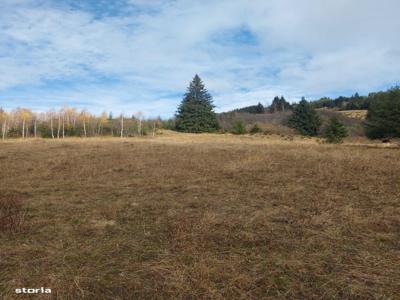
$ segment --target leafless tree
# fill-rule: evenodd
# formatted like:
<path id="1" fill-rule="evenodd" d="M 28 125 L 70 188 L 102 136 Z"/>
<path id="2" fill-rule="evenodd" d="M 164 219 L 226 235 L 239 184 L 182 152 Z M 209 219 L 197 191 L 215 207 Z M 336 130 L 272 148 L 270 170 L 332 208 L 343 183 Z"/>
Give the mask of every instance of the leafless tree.
<path id="1" fill-rule="evenodd" d="M 123 137 L 124 123 L 124 118 L 123 114 L 121 114 L 120 118 L 121 122 L 120 120 L 121 124 L 121 130 L 120 135 L 121 139 Z"/>

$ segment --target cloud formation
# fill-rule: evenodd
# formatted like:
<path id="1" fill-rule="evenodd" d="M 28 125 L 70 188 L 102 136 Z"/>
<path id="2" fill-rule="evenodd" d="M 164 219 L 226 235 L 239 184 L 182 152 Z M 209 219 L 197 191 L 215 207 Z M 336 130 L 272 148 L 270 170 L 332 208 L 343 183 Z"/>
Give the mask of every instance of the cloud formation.
<path id="1" fill-rule="evenodd" d="M 268 103 L 276 95 L 284 95 L 293 101 L 302 96 L 310 97 L 329 96 L 358 92 L 364 93 L 399 83 L 400 65 L 400 20 L 397 16 L 400 6 L 398 0 L 268 0 L 222 0 L 218 1 L 152 0 L 82 1 L 62 0 L 1 0 L 0 5 L 0 105 L 9 108 L 27 106 L 38 110 L 65 105 L 72 105 L 98 112 L 102 110 L 133 113 L 140 110 L 149 115 L 172 116 L 191 78 L 198 72 L 214 96 L 217 111 L 221 111 L 258 102 Z"/>

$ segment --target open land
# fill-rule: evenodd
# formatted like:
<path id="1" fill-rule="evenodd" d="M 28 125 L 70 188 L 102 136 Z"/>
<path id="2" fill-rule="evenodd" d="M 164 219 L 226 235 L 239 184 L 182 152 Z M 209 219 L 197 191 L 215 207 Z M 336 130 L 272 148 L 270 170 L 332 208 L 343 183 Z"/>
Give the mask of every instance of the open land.
<path id="1" fill-rule="evenodd" d="M 20 197 L 26 211 L 25 221 L 20 231 L 0 233 L 0 295 L 5 299 L 16 299 L 15 289 L 21 287 L 48 287 L 52 289 L 51 297 L 59 299 L 198 299 L 400 299 L 400 147 L 395 145 L 359 144 L 328 145 L 309 139 L 260 136 L 200 135 L 165 132 L 153 138 L 100 138 L 53 140 L 10 140 L 0 144 L 0 198 Z M 37 299 L 48 299 L 47 295 L 35 295 Z"/>

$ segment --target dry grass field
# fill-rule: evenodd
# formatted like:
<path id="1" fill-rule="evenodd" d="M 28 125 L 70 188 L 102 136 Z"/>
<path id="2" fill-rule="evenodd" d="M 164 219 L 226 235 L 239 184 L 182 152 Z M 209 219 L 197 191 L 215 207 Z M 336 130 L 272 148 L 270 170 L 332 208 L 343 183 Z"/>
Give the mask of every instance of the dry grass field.
<path id="1" fill-rule="evenodd" d="M 328 145 L 305 139 L 286 140 L 267 136 L 196 135 L 165 133 L 154 138 L 110 139 L 85 139 L 9 141 L 0 144 L 0 200 L 19 196 L 26 210 L 25 223 L 20 232 L 0 232 L 0 294 L 3 299 L 23 299 L 15 294 L 16 287 L 51 288 L 53 299 L 400 299 L 400 148 L 358 144 Z M 35 299 L 49 299 L 44 295 L 35 295 Z"/>
<path id="2" fill-rule="evenodd" d="M 360 119 L 364 121 L 367 115 L 367 110 L 350 110 L 346 111 L 338 111 L 342 114 L 350 118 Z"/>

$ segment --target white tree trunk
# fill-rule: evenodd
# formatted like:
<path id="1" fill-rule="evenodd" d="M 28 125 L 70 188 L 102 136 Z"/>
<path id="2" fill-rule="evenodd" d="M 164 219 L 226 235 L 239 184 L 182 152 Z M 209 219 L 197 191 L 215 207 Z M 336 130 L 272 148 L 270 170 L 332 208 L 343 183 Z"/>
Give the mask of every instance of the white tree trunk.
<path id="1" fill-rule="evenodd" d="M 62 136 L 64 140 L 65 137 L 65 117 L 63 114 L 62 127 Z"/>
<path id="2" fill-rule="evenodd" d="M 60 137 L 61 122 L 61 118 L 59 114 L 58 119 L 58 124 L 57 135 L 57 139 L 61 138 Z"/>
<path id="3" fill-rule="evenodd" d="M 37 121 L 35 118 L 34 123 L 34 137 L 37 138 Z"/>
<path id="4" fill-rule="evenodd" d="M 84 132 L 85 137 L 87 137 L 86 125 L 86 121 L 84 118 L 83 122 Z"/>
<path id="5" fill-rule="evenodd" d="M 123 136 L 124 124 L 124 120 L 122 115 L 121 117 L 121 139 Z"/>
<path id="6" fill-rule="evenodd" d="M 5 120 L 4 119 L 2 126 L 2 138 L 3 142 L 5 140 L 6 132 L 7 121 Z"/>

